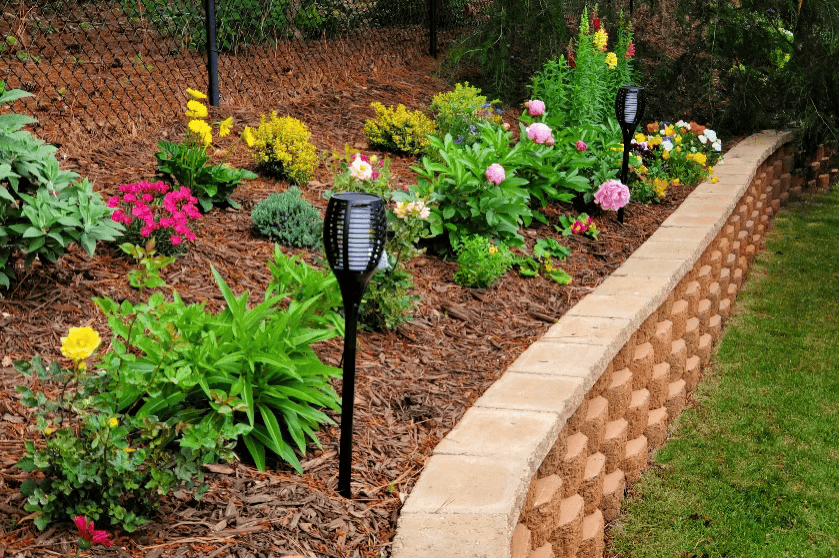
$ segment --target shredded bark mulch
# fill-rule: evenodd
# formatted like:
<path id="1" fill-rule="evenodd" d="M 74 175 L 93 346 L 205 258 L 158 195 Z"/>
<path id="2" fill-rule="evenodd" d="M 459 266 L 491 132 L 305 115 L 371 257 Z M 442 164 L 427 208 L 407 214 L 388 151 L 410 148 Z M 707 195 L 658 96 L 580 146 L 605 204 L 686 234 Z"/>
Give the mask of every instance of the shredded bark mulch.
<path id="1" fill-rule="evenodd" d="M 544 278 L 525 279 L 512 272 L 486 291 L 463 288 L 453 282 L 456 263 L 427 254 L 410 263 L 420 301 L 413 322 L 393 332 L 361 332 L 359 336 L 354 431 L 353 500 L 343 499 L 337 492 L 339 427 L 328 427 L 321 432 L 322 450 L 312 450 L 303 458 L 304 476 L 278 465 L 262 474 L 244 461 L 207 467 L 208 495 L 199 503 L 183 490 L 164 499 L 157 522 L 131 535 L 116 533 L 117 545 L 108 551 L 98 546 L 85 554 L 155 558 L 160 556 L 253 557 L 284 556 L 374 558 L 388 555 L 399 511 L 436 443 L 455 425 L 465 411 L 523 350 L 637 249 L 690 192 L 677 187 L 660 206 L 628 206 L 623 225 L 611 211 L 593 216 L 601 232 L 600 240 L 560 236 L 553 228 L 562 214 L 577 214 L 571 206 L 552 206 L 543 211 L 551 224 L 525 231 L 531 247 L 537 238 L 552 237 L 572 249 L 572 257 L 560 265 L 574 277 L 571 286 L 560 286 Z M 22 279 L 0 302 L 0 556 L 75 556 L 76 532 L 71 524 L 54 525 L 44 532 L 36 531 L 18 486 L 29 477 L 14 466 L 23 454 L 24 441 L 36 438 L 33 414 L 21 406 L 15 387 L 25 381 L 12 367 L 12 360 L 28 360 L 38 353 L 47 360 L 60 359 L 60 339 L 72 327 L 89 326 L 106 333 L 108 324 L 91 299 L 101 297 L 139 302 L 142 295 L 128 285 L 127 274 L 134 266 L 116 247 L 100 245 L 92 261 L 75 246 L 55 265 L 21 270 Z M 235 116 L 239 133 L 244 125 L 258 126 L 259 116 L 272 110 L 304 120 L 319 151 L 343 152 L 346 144 L 369 155 L 390 156 L 397 183 L 412 183 L 415 159 L 378 153 L 368 148 L 363 131 L 364 120 L 374 117 L 370 102 L 421 108 L 429 105 L 433 95 L 450 87 L 435 76 L 436 60 L 419 56 L 409 68 L 387 68 L 350 75 L 339 84 L 280 106 L 228 105 L 212 111 L 211 120 Z M 237 294 L 249 289 L 253 300 L 260 300 L 271 277 L 267 265 L 275 246 L 252 229 L 249 210 L 272 193 L 286 189 L 289 184 L 261 176 L 238 189 L 233 196 L 243 209 L 213 210 L 199 223 L 197 242 L 162 275 L 187 303 L 205 302 L 210 310 L 220 311 L 223 301 L 210 272 L 214 266 Z M 175 117 L 171 123 L 104 139 L 80 133 L 84 140 L 64 142 L 58 154 L 63 166 L 91 179 L 105 198 L 115 193 L 120 184 L 154 179 L 156 143 L 162 139 L 182 139 L 184 123 Z M 322 210 L 326 207 L 323 194 L 332 178 L 323 164 L 303 196 Z M 341 359 L 341 339 L 316 347 L 322 361 L 337 367 Z M 253 169 L 255 165 L 241 148 L 229 160 L 235 166 Z M 504 119 L 517 129 L 517 109 L 507 110 Z M 39 119 L 62 117 L 48 112 Z"/>

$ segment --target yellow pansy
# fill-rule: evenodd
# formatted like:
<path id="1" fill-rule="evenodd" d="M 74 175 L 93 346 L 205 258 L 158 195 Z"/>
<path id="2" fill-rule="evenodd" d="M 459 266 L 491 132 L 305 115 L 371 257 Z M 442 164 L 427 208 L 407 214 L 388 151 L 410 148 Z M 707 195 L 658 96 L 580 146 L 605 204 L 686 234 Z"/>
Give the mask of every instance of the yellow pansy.
<path id="1" fill-rule="evenodd" d="M 64 356 L 76 362 L 89 358 L 101 343 L 101 339 L 97 332 L 88 326 L 84 328 L 70 328 L 68 337 L 61 338 L 62 344 L 61 351 Z"/>
<path id="2" fill-rule="evenodd" d="M 190 100 L 187 104 L 186 116 L 190 118 L 206 118 L 208 115 L 208 110 L 206 106 L 199 102 L 195 100 Z"/>
<path id="3" fill-rule="evenodd" d="M 649 145 L 652 146 L 656 146 L 662 144 L 663 140 L 660 136 L 655 136 L 649 139 Z"/>
<path id="4" fill-rule="evenodd" d="M 208 99 L 207 95 L 199 91 L 189 88 L 186 91 L 192 100 L 198 101 Z"/>
<path id="5" fill-rule="evenodd" d="M 644 143 L 646 140 L 647 139 L 645 135 L 640 133 L 635 135 L 635 139 L 637 143 Z"/>
<path id="6" fill-rule="evenodd" d="M 233 127 L 234 121 L 232 117 L 229 117 L 221 122 L 219 125 L 219 136 L 223 138 L 224 137 L 229 134 Z"/>
<path id="7" fill-rule="evenodd" d="M 662 159 L 666 161 L 670 159 L 671 157 L 670 152 L 666 150 L 665 149 L 662 153 Z"/>
<path id="8" fill-rule="evenodd" d="M 494 245 L 491 245 L 488 251 L 489 255 L 493 255 L 497 253 L 498 252 L 498 248 Z"/>
<path id="9" fill-rule="evenodd" d="M 672 136 L 671 137 L 675 135 L 675 129 L 673 125 L 668 125 L 663 131 L 664 135 L 668 136 Z"/>
<path id="10" fill-rule="evenodd" d="M 677 136 L 676 135 L 675 142 L 677 145 L 681 145 L 683 141 L 683 139 L 681 135 Z"/>
<path id="11" fill-rule="evenodd" d="M 112 428 L 116 428 L 119 424 L 118 418 L 112 417 L 109 422 L 109 427 Z"/>

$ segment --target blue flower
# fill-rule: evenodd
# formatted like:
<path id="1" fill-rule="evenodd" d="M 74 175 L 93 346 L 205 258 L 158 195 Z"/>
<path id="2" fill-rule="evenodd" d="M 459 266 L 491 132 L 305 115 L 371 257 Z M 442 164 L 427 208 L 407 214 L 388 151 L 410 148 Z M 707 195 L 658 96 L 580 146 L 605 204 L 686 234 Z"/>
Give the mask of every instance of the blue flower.
<path id="1" fill-rule="evenodd" d="M 477 128 L 475 125 L 471 125 L 473 126 L 470 126 L 470 133 L 474 135 L 475 134 L 477 133 Z"/>
<path id="2" fill-rule="evenodd" d="M 491 108 L 491 103 L 488 102 L 484 104 L 482 108 L 487 109 L 487 108 Z"/>
<path id="3" fill-rule="evenodd" d="M 497 110 L 496 108 L 496 113 L 499 115 L 503 115 L 504 111 L 502 109 L 498 108 Z"/>
<path id="4" fill-rule="evenodd" d="M 464 140 L 463 136 L 461 136 L 454 140 L 454 142 L 455 144 L 460 145 L 462 144 Z"/>

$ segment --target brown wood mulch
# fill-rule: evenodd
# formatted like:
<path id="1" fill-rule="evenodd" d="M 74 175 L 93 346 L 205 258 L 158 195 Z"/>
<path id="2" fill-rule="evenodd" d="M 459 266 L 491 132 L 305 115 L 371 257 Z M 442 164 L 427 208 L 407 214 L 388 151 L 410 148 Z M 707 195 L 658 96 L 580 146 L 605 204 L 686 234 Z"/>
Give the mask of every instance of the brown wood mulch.
<path id="1" fill-rule="evenodd" d="M 279 467 L 262 474 L 243 462 L 207 468 L 208 495 L 199 503 L 183 490 L 164 499 L 158 521 L 134 534 L 117 534 L 114 549 L 94 548 L 85 554 L 155 558 L 161 556 L 254 557 L 285 556 L 375 558 L 388 555 L 399 511 L 436 443 L 453 427 L 465 411 L 528 345 L 540 337 L 554 321 L 618 267 L 688 195 L 687 188 L 675 189 L 661 206 L 628 206 L 624 225 L 610 211 L 594 217 L 601 232 L 600 241 L 558 235 L 553 228 L 560 215 L 575 211 L 561 205 L 544 210 L 552 225 L 525 231 L 531 246 L 537 237 L 554 237 L 572 249 L 572 258 L 560 265 L 574 277 L 572 285 L 563 287 L 542 278 L 524 279 L 511 272 L 489 290 L 459 288 L 453 281 L 456 264 L 426 254 L 410 263 L 420 301 L 413 322 L 394 332 L 362 332 L 359 337 L 354 433 L 353 500 L 337 495 L 338 427 L 325 428 L 320 435 L 324 450 L 312 450 L 303 458 L 304 476 Z M 106 322 L 91 299 L 95 297 L 140 301 L 140 294 L 129 287 L 126 276 L 133 265 L 113 247 L 100 245 L 93 260 L 75 247 L 52 268 L 36 264 L 0 303 L 0 557 L 75 556 L 75 534 L 71 524 L 54 525 L 42 533 L 36 531 L 18 489 L 27 476 L 15 467 L 26 441 L 36 435 L 31 412 L 21 406 L 15 388 L 25 380 L 14 371 L 10 361 L 40 355 L 49 360 L 60 358 L 60 339 L 70 327 L 89 326 L 106 333 Z M 422 56 L 409 67 L 355 74 L 337 86 L 280 107 L 233 105 L 212 111 L 219 120 L 233 114 L 240 127 L 259 124 L 259 115 L 274 109 L 307 122 L 319 151 L 343 151 L 345 143 L 372 155 L 364 139 L 363 122 L 372 116 L 371 101 L 421 108 L 448 86 L 434 76 L 435 60 Z M 223 302 L 209 270 L 215 266 L 237 294 L 247 288 L 259 300 L 271 276 L 267 267 L 274 245 L 251 230 L 250 209 L 274 192 L 284 190 L 288 184 L 260 176 L 234 193 L 243 210 L 213 210 L 200 223 L 197 242 L 162 275 L 187 303 L 206 302 L 210 309 L 219 310 Z M 156 141 L 182 137 L 184 122 L 176 121 L 144 132 L 62 145 L 58 155 L 64 167 L 91 179 L 104 196 L 113 195 L 119 184 L 154 179 Z M 303 195 L 322 210 L 331 178 L 323 164 Z M 398 183 L 412 182 L 414 158 L 390 156 Z M 341 339 L 316 348 L 324 362 L 338 367 L 341 356 Z M 234 166 L 254 168 L 242 149 L 229 160 Z M 518 111 L 511 108 L 504 119 L 516 128 Z"/>

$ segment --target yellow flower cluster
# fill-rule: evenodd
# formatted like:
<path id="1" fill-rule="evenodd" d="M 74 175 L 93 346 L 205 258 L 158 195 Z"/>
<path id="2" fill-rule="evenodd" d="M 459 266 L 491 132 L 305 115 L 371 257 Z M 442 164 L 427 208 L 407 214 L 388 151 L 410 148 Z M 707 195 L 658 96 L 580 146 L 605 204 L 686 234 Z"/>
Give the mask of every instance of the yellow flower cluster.
<path id="1" fill-rule="evenodd" d="M 613 52 L 609 52 L 606 56 L 606 62 L 610 70 L 614 70 L 617 66 L 618 61 L 617 58 L 616 54 Z"/>
<path id="2" fill-rule="evenodd" d="M 69 336 L 61 338 L 62 344 L 61 351 L 64 356 L 76 362 L 89 358 L 99 346 L 102 340 L 96 331 L 89 327 L 79 328 L 74 328 L 70 327 Z"/>
<path id="3" fill-rule="evenodd" d="M 667 189 L 670 184 L 666 179 L 658 178 L 653 178 L 653 190 L 655 191 L 659 198 L 664 199 L 667 193 Z"/>
<path id="4" fill-rule="evenodd" d="M 186 91 L 190 98 L 187 104 L 186 116 L 191 119 L 187 125 L 188 135 L 200 143 L 206 148 L 212 144 L 213 138 L 211 125 L 207 123 L 204 119 L 208 117 L 208 108 L 200 101 L 208 99 L 206 94 L 188 87 Z M 219 137 L 224 138 L 230 133 L 234 125 L 234 121 L 231 116 L 218 124 L 219 128 Z"/>
<path id="5" fill-rule="evenodd" d="M 607 47 L 608 39 L 608 35 L 605 30 L 601 28 L 594 33 L 593 38 L 593 44 L 599 49 L 604 52 Z"/>
<path id="6" fill-rule="evenodd" d="M 707 163 L 707 156 L 703 153 L 691 153 L 686 156 L 686 160 L 695 162 L 704 167 Z"/>
<path id="7" fill-rule="evenodd" d="M 376 118 L 365 122 L 365 133 L 371 145 L 378 146 L 391 150 L 416 155 L 421 154 L 430 144 L 428 136 L 434 133 L 434 123 L 424 114 L 420 111 L 410 111 L 403 105 L 387 108 L 378 102 L 374 102 L 370 105 L 376 113 Z"/>
<path id="8" fill-rule="evenodd" d="M 247 127 L 242 135 L 250 149 L 255 161 L 269 172 L 282 176 L 286 176 L 297 184 L 305 185 L 312 179 L 319 162 L 315 146 L 310 141 L 311 133 L 305 124 L 291 117 L 278 117 L 276 111 L 272 111 L 270 119 L 266 119 L 265 115 L 261 116 L 260 125 L 255 131 Z"/>

